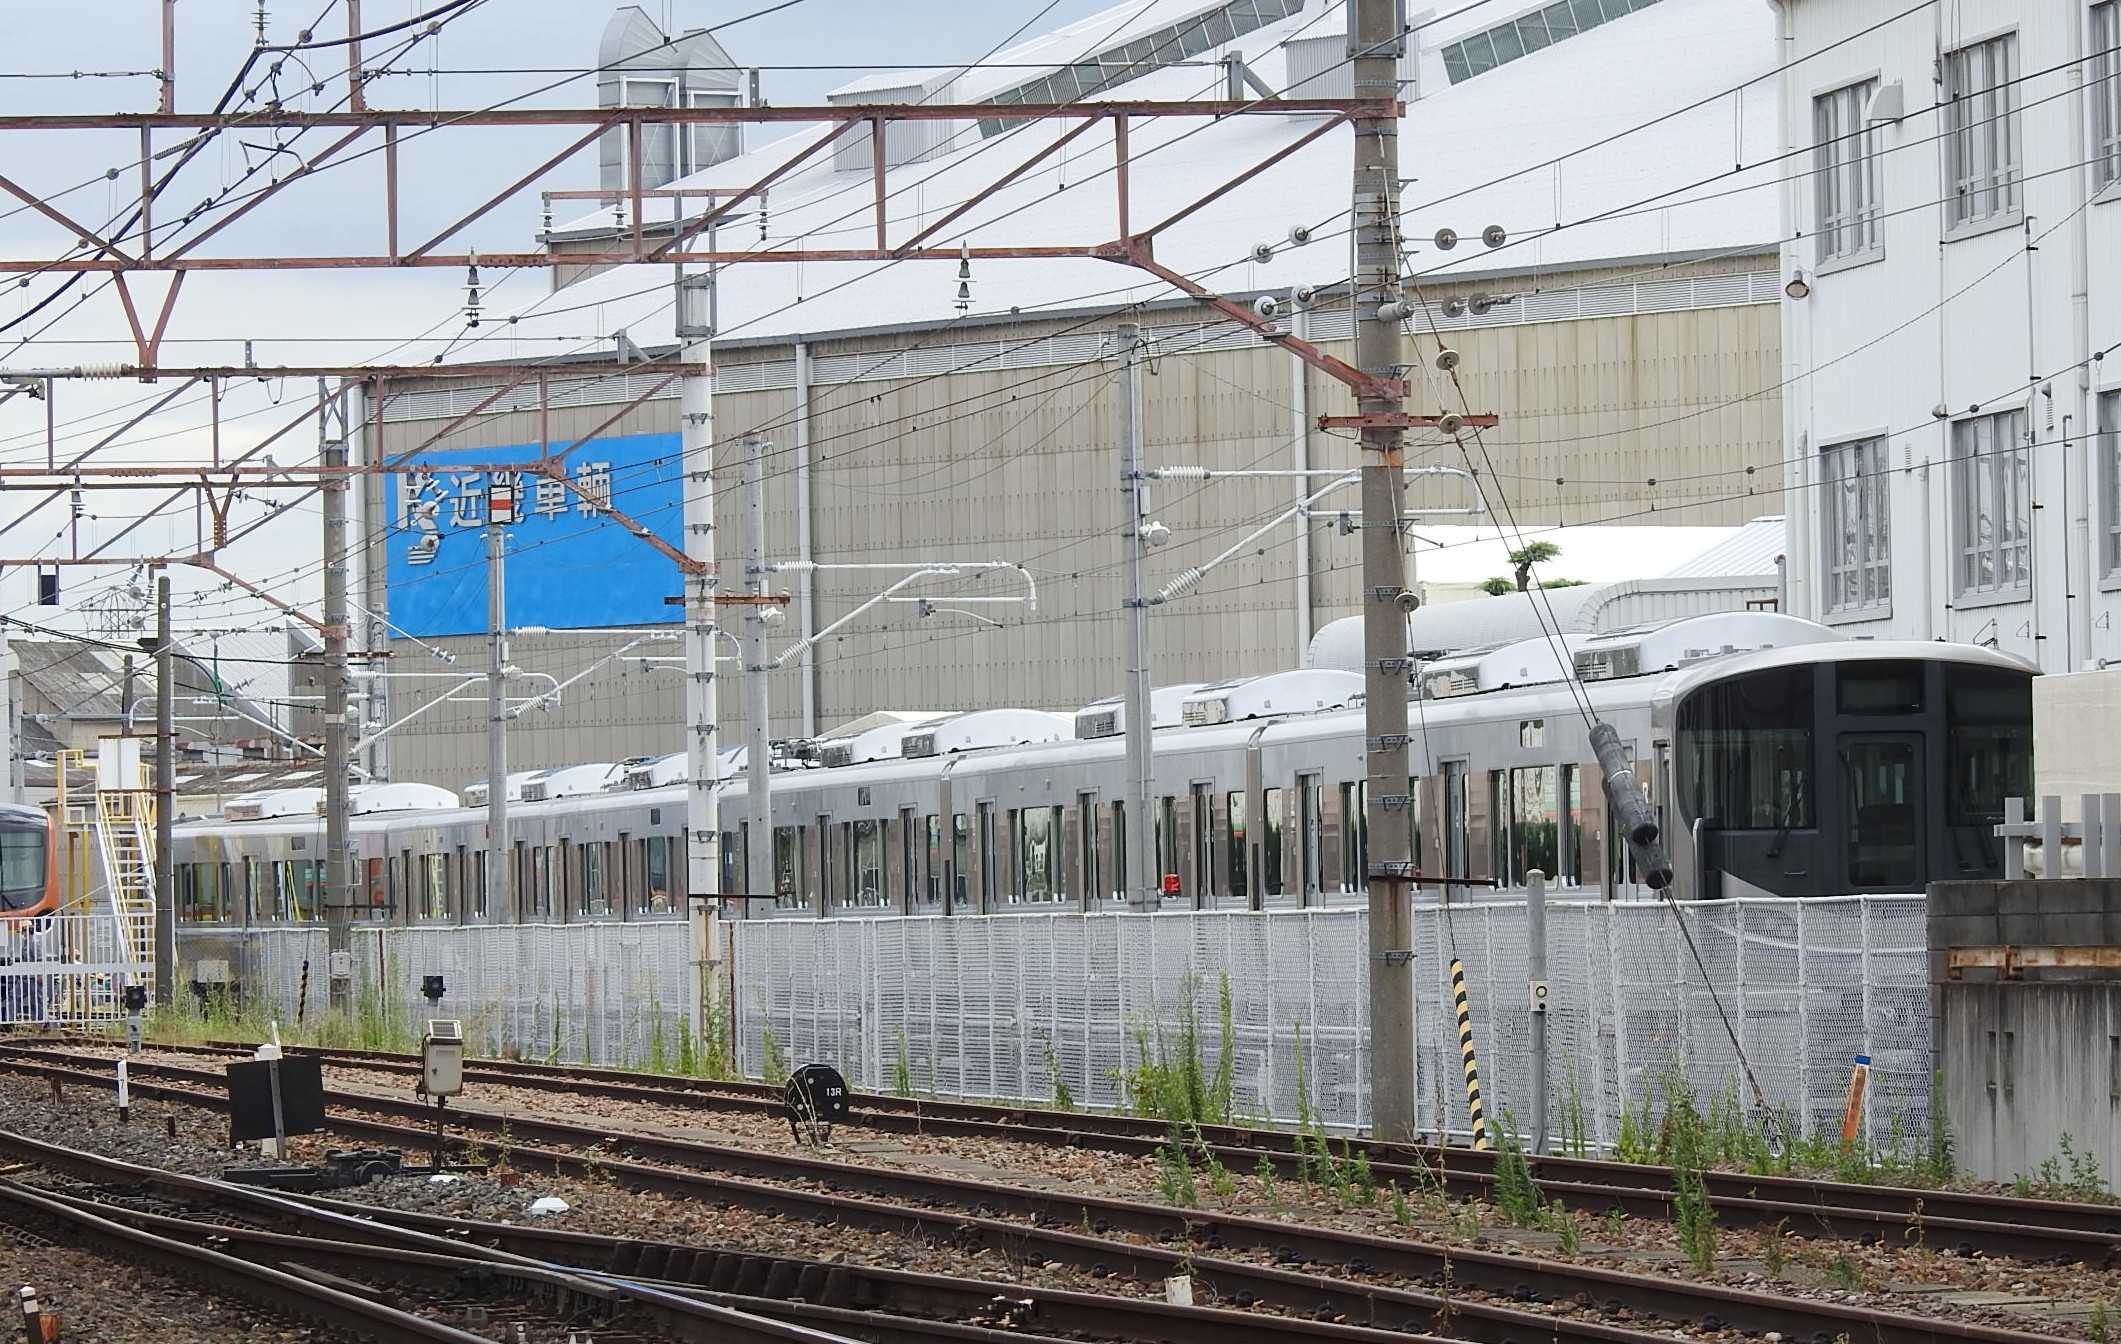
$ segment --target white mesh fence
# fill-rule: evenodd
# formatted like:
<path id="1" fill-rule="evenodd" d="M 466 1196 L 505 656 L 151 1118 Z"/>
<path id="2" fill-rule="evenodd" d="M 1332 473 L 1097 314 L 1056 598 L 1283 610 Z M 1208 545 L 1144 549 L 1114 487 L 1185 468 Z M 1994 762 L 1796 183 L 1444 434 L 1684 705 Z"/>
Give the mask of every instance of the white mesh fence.
<path id="1" fill-rule="evenodd" d="M 1222 1045 L 1220 989 L 1228 983 L 1237 1113 L 1265 1120 L 1297 1122 L 1299 1077 L 1309 1084 L 1312 1111 L 1331 1126 L 1368 1124 L 1365 917 L 1362 910 L 745 921 L 734 924 L 739 1064 L 760 1075 L 772 1050 L 788 1065 L 831 1062 L 861 1089 L 1051 1101 L 1063 1085 L 1077 1105 L 1124 1107 L 1124 1078 L 1148 1049 L 1174 1049 L 1188 1020 L 1197 1024 L 1201 1061 L 1212 1070 Z M 1702 1098 L 1743 1084 L 1718 997 L 1770 1102 L 1805 1134 L 1837 1133 L 1853 1057 L 1873 1060 L 1865 1114 L 1873 1143 L 1926 1136 L 1931 1077 L 1924 905 L 1921 897 L 1861 897 L 1816 901 L 1724 901 L 1671 908 L 1661 903 L 1549 902 L 1550 1088 L 1554 1116 L 1573 1103 L 1591 1143 L 1614 1143 L 1625 1107 L 1659 1106 L 1666 1077 L 1682 1074 Z M 1453 948 L 1464 965 L 1489 1114 L 1529 1119 L 1530 1030 L 1523 902 L 1415 908 L 1417 1117 L 1424 1131 L 1469 1129 L 1449 978 Z M 1684 918 L 1709 974 L 1706 982 L 1678 932 Z"/>
<path id="2" fill-rule="evenodd" d="M 357 1012 L 416 1036 L 428 1017 L 459 1019 L 473 1051 L 611 1065 L 647 1064 L 661 1047 L 665 1061 L 674 1066 L 688 1023 L 688 928 L 683 922 L 394 928 L 356 928 L 352 952 Z M 217 946 L 240 949 L 227 973 L 241 984 L 244 1001 L 286 1023 L 318 1020 L 327 1008 L 326 931 L 301 927 L 216 934 Z M 423 979 L 441 975 L 447 992 L 437 1005 L 422 996 Z M 195 964 L 180 946 L 180 964 Z"/>
<path id="3" fill-rule="evenodd" d="M 1550 1114 L 1577 1108 L 1588 1140 L 1610 1146 L 1618 1136 L 1625 1107 L 1660 1109 L 1667 1079 L 1684 1078 L 1703 1101 L 1717 1092 L 1753 1099 L 1731 1037 L 1735 1033 L 1767 1102 L 1805 1136 L 1838 1136 L 1854 1057 L 1867 1054 L 1873 1067 L 1863 1110 L 1868 1139 L 1882 1147 L 1927 1136 L 1932 1073 L 1924 899 L 1918 895 L 1807 900 L 1736 900 L 1668 906 L 1658 902 L 1552 902 L 1548 903 Z M 1449 962 L 1455 954 L 1464 965 L 1487 1114 L 1511 1111 L 1521 1129 L 1529 1118 L 1532 1071 L 1523 902 L 1416 908 L 1418 1124 L 1463 1135 L 1469 1127 L 1455 1019 L 1450 1007 Z M 1692 936 L 1699 967 L 1681 932 L 1681 920 Z"/>
<path id="4" fill-rule="evenodd" d="M 1147 1053 L 1174 1059 L 1189 1023 L 1199 1036 L 1198 1056 L 1211 1074 L 1224 1047 L 1222 992 L 1228 988 L 1234 1111 L 1249 1117 L 1296 1119 L 1301 1085 L 1324 1124 L 1354 1127 L 1366 1116 L 1366 972 L 1361 911 L 1333 910 L 1258 914 L 1243 912 L 747 921 L 734 924 L 739 1060 L 746 1073 L 760 1074 L 771 1050 L 788 1063 L 831 1062 L 861 1089 L 1052 1101 L 1063 1086 L 1076 1104 L 1118 1108 L 1126 1103 L 1125 1079 Z"/>

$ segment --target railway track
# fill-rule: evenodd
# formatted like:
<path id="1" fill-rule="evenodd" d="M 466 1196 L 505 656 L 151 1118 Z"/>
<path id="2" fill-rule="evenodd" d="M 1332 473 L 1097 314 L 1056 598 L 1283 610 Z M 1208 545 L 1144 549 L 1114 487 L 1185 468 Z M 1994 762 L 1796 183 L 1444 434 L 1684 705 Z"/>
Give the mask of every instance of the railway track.
<path id="1" fill-rule="evenodd" d="M 1721 1220 L 1735 1225 L 1785 1225 L 1808 1235 L 1881 1243 L 1918 1234 L 1929 1243 L 1972 1254 L 2103 1264 L 2121 1259 L 2121 1206 L 1818 1180 L 1810 1178 L 1710 1171 L 1705 1186 Z M 854 1096 L 851 1123 L 886 1132 L 1046 1143 L 1140 1156 L 1153 1155 L 1168 1142 L 1169 1126 L 1139 1117 L 925 1101 L 862 1092 Z M 466 1063 L 466 1081 L 678 1107 L 778 1115 L 782 1107 L 779 1090 L 764 1085 L 634 1074 L 594 1068 L 482 1060 Z M 1527 1155 L 1526 1162 L 1543 1193 L 1582 1211 L 1617 1209 L 1637 1217 L 1669 1218 L 1675 1196 L 1670 1168 L 1597 1159 Z M 1418 1189 L 1437 1183 L 1448 1194 L 1479 1198 L 1493 1192 L 1496 1154 L 1441 1145 L 1402 1145 L 1350 1138 L 1345 1152 L 1362 1154 L 1376 1179 Z M 1299 1133 L 1238 1126 L 1202 1126 L 1198 1143 L 1232 1171 L 1250 1171 L 1263 1159 L 1281 1175 L 1301 1176 L 1306 1161 Z M 416 1077 L 419 1065 L 411 1056 L 369 1051 L 300 1049 L 332 1064 Z M 247 1055 L 247 1048 L 213 1042 L 204 1052 Z"/>
<path id="2" fill-rule="evenodd" d="M 2014 1344 L 2047 1337 L 2011 1329 L 1573 1263 L 1221 1213 L 1029 1189 L 624 1132 L 537 1116 L 452 1108 L 454 1124 L 507 1144 L 511 1163 L 578 1177 L 605 1177 L 628 1189 L 723 1203 L 797 1218 L 1046 1260 L 1148 1283 L 1187 1273 L 1214 1299 L 1352 1324 L 1503 1344 L 1528 1338 L 1615 1341 L 1665 1337 L 1577 1313 L 1632 1314 L 1693 1328 L 1781 1333 L 1785 1339 L 1830 1341 L 1841 1335 L 1883 1344 L 1937 1344 L 1948 1339 Z M 418 1147 L 427 1143 L 428 1107 L 363 1092 L 333 1091 L 326 1101 L 347 1111 L 331 1118 L 333 1130 L 366 1142 Z M 219 1109 L 220 1075 L 176 1066 L 143 1064 L 133 1067 L 134 1092 Z M 0 1070 L 109 1087 L 116 1081 L 103 1061 L 23 1049 L 0 1055 Z M 147 1076 L 184 1084 L 174 1087 L 136 1081 Z"/>
<path id="3" fill-rule="evenodd" d="M 381 1255 L 403 1252 L 500 1266 L 500 1274 L 528 1268 L 536 1279 L 557 1269 L 599 1284 L 673 1295 L 823 1330 L 840 1329 L 879 1344 L 912 1344 L 939 1339 L 978 1344 L 1072 1344 L 1076 1341 L 1160 1338 L 1194 1344 L 1225 1340 L 1233 1329 L 1270 1344 L 1441 1344 L 1439 1339 L 1329 1323 L 868 1266 L 597 1234 L 558 1228 L 442 1217 L 312 1196 L 293 1196 L 152 1168 L 0 1131 L 0 1138 L 38 1166 L 88 1181 L 104 1191 L 153 1190 L 157 1199 L 212 1211 L 211 1234 L 228 1243 L 280 1254 L 289 1246 L 328 1262 L 345 1258 L 340 1246 L 353 1239 Z M 713 1315 L 654 1321 L 655 1339 L 734 1338 Z M 153 1211 L 121 1210 L 107 1216 L 136 1222 L 156 1220 Z M 710 1333 L 686 1333 L 690 1319 L 705 1321 Z M 483 1279 L 490 1271 L 466 1264 L 462 1272 Z M 299 1228 L 304 1235 L 290 1240 L 283 1228 Z"/>
<path id="4" fill-rule="evenodd" d="M 208 1288 L 213 1294 L 235 1296 L 275 1314 L 310 1322 L 379 1344 L 492 1344 L 483 1337 L 380 1303 L 339 1286 L 233 1256 L 206 1244 L 205 1236 L 184 1237 L 166 1228 L 148 1228 L 108 1216 L 108 1211 L 81 1202 L 53 1197 L 10 1180 L 0 1179 L 0 1208 L 12 1224 L 111 1258 L 117 1258 Z"/>

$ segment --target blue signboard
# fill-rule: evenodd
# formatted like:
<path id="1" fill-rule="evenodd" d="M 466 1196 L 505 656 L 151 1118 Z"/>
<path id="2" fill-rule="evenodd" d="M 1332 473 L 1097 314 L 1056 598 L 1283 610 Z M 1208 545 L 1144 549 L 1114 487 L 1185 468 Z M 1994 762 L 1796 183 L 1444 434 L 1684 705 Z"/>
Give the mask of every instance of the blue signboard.
<path id="1" fill-rule="evenodd" d="M 566 462 L 573 489 L 549 479 L 517 476 L 516 522 L 507 525 L 506 614 L 510 627 L 586 628 L 676 622 L 678 613 L 663 598 L 683 591 L 673 562 L 590 505 L 590 499 L 608 502 L 674 546 L 680 544 L 682 503 L 679 435 L 664 433 L 595 439 L 573 450 Z M 536 444 L 423 453 L 391 480 L 387 564 L 391 622 L 413 636 L 480 634 L 488 628 L 485 534 L 489 472 L 452 470 L 451 463 L 531 462 L 540 455 Z"/>

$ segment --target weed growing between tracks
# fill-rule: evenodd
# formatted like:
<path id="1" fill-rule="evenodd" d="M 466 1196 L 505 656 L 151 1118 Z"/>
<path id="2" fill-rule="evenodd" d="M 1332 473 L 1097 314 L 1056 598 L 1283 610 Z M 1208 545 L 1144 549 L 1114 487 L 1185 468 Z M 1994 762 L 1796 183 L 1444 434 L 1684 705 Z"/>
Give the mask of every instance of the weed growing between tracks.
<path id="1" fill-rule="evenodd" d="M 1133 1027 L 1137 1064 L 1120 1075 L 1130 1110 L 1137 1115 L 1168 1121 L 1175 1125 L 1222 1125 L 1232 1120 L 1235 1079 L 1235 1036 L 1231 990 L 1227 974 L 1220 976 L 1217 1057 L 1212 1073 L 1204 1063 L 1197 997 L 1198 977 L 1190 974 L 1181 979 L 1177 1038 L 1168 1044 L 1161 1030 L 1139 1022 Z"/>
<path id="2" fill-rule="evenodd" d="M 785 1085 L 790 1075 L 788 1061 L 771 1026 L 765 1024 L 761 1030 L 762 1074 L 763 1080 L 773 1086 Z"/>
<path id="3" fill-rule="evenodd" d="M 2096 1153 L 2077 1147 L 2073 1135 L 2065 1130 L 2058 1138 L 2059 1154 L 2042 1160 L 2030 1177 L 2021 1173 L 2012 1183 L 2016 1196 L 2112 1203 L 2114 1198 L 2109 1192 Z"/>
<path id="4" fill-rule="evenodd" d="M 894 1095 L 903 1098 L 912 1098 L 913 1088 L 908 1052 L 908 1037 L 904 1027 L 899 1026 L 896 1036 L 896 1049 L 893 1070 L 892 1090 Z"/>
<path id="5" fill-rule="evenodd" d="M 1495 1205 L 1513 1225 L 1520 1227 L 1539 1226 L 1544 1220 L 1543 1199 L 1532 1177 L 1511 1112 L 1507 1108 L 1500 1113 L 1493 1196 Z"/>
<path id="6" fill-rule="evenodd" d="M 1041 1039 L 1042 1052 L 1052 1094 L 1052 1106 L 1059 1111 L 1071 1111 L 1075 1108 L 1073 1095 L 1067 1084 L 1064 1072 L 1051 1036 L 1042 1034 Z M 903 1028 L 900 1035 L 903 1041 Z"/>

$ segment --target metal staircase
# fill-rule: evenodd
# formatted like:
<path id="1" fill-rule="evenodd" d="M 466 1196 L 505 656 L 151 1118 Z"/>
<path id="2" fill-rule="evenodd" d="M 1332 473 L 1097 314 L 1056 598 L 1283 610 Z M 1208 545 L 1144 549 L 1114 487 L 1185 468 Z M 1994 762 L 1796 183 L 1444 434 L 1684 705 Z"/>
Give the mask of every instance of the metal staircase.
<path id="1" fill-rule="evenodd" d="M 155 796 L 150 790 L 99 788 L 96 793 L 97 835 L 107 881 L 108 906 L 130 961 L 151 968 L 154 959 L 155 879 Z"/>

